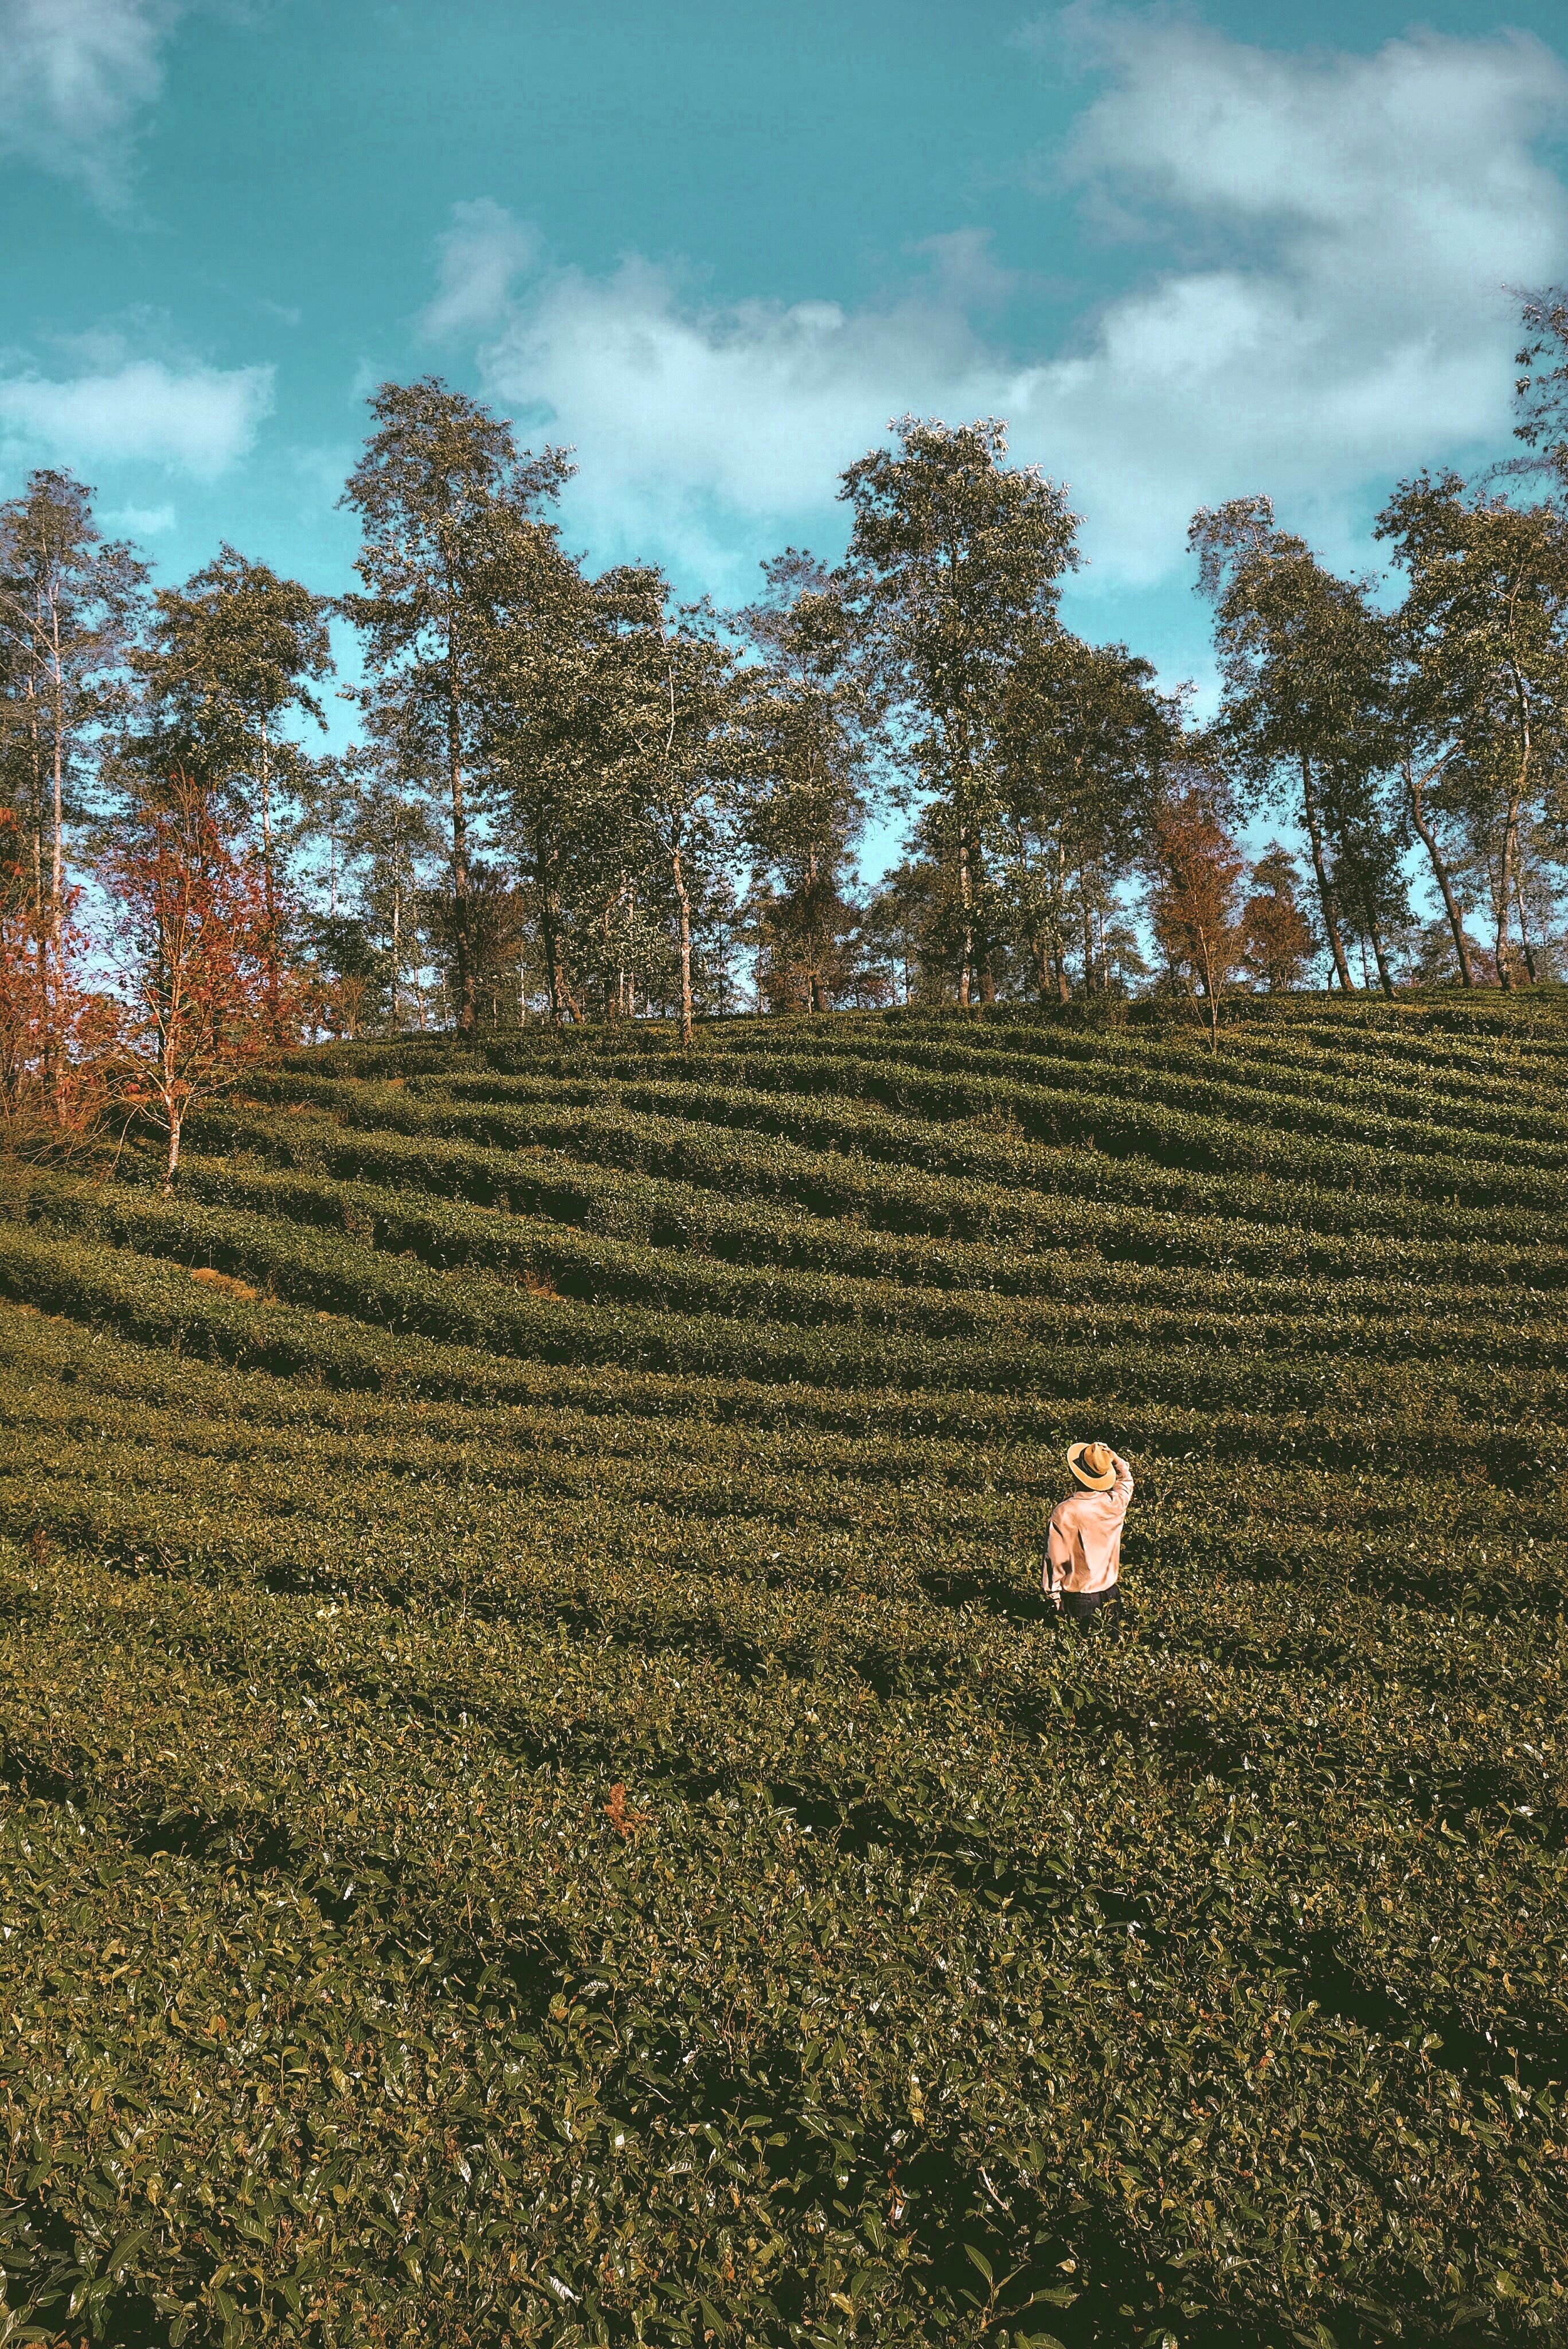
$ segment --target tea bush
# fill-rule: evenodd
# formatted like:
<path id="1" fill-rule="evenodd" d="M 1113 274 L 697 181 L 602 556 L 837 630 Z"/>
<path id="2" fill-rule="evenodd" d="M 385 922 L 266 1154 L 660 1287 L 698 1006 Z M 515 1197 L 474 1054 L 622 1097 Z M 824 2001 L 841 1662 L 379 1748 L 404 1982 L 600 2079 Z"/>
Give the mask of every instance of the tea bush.
<path id="1" fill-rule="evenodd" d="M 1545 1001 L 1248 1006 L 1212 1057 L 1189 1030 L 1138 1015 L 1106 1033 L 1004 1015 L 716 1023 L 686 1057 L 655 1028 L 454 1047 L 419 1039 L 308 1052 L 194 1122 L 174 1197 L 130 1148 L 105 1178 L 18 1171 L 0 1200 L 0 2246 L 6 2340 L 117 2344 L 927 2344 L 1244 2349 L 1568 2339 L 1568 1814 L 1563 1782 L 1568 1023 Z M 1119 1614 L 1062 1624 L 1038 1591 L 1039 1547 L 1068 1440 L 1106 1434 L 1136 1463 Z"/>

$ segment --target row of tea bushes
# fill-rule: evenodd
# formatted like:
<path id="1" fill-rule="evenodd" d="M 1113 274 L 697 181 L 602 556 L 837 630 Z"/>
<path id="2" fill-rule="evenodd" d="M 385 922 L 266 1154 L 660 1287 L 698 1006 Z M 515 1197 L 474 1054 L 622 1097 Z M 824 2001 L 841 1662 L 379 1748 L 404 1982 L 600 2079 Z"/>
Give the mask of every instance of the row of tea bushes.
<path id="1" fill-rule="evenodd" d="M 211 1108 L 191 1122 L 192 1147 L 456 1198 L 695 1251 L 941 1286 L 967 1285 L 1027 1295 L 1059 1278 L 1065 1252 L 1093 1279 L 1109 1264 L 1195 1268 L 1207 1284 L 1236 1275 L 1269 1279 L 1314 1275 L 1359 1291 L 1367 1281 L 1449 1291 L 1510 1287 L 1525 1298 L 1568 1284 L 1568 1247 L 1545 1242 L 1497 1244 L 1467 1216 L 1459 1240 L 1420 1242 L 1405 1234 L 1347 1233 L 1100 1201 L 1087 1184 L 1085 1195 L 891 1171 L 884 1164 L 651 1115 L 553 1103 L 505 1117 L 499 1145 L 448 1138 L 455 1114 L 438 1102 L 419 1105 L 396 1093 L 377 1111 L 356 1102 L 353 1117 L 326 1117 L 302 1102 L 283 1120 L 260 1108 Z M 988 1252 L 953 1259 L 919 1244 L 933 1240 Z M 491 1122 L 482 1115 L 469 1122 L 482 1133 Z"/>
<path id="2" fill-rule="evenodd" d="M 1270 1347 L 1271 1330 L 1237 1324 L 1176 1347 L 1157 1330 L 1130 1336 L 1108 1309 L 1103 1343 L 1090 1325 L 1033 1340 L 1028 1331 L 944 1336 L 884 1330 L 850 1319 L 801 1329 L 787 1319 L 751 1320 L 722 1309 L 662 1310 L 655 1280 L 652 1302 L 632 1306 L 611 1275 L 609 1243 L 601 1247 L 601 1300 L 541 1295 L 487 1271 L 464 1268 L 460 1278 L 357 1240 L 265 1216 L 128 1191 L 113 1195 L 76 1185 L 40 1182 L 28 1201 L 36 1218 L 53 1228 L 264 1285 L 273 1296 L 380 1326 L 509 1355 L 820 1387 L 967 1390 L 975 1393 L 1097 1394 L 1106 1408 L 1164 1402 L 1211 1410 L 1246 1408 L 1268 1413 L 1383 1408 L 1416 1423 L 1472 1411 L 1552 1418 L 1561 1407 L 1563 1381 L 1549 1341 L 1545 1369 L 1526 1359 L 1510 1371 L 1416 1344 L 1405 1361 L 1333 1350 L 1284 1352 Z M 647 1255 L 663 1270 L 663 1252 Z"/>

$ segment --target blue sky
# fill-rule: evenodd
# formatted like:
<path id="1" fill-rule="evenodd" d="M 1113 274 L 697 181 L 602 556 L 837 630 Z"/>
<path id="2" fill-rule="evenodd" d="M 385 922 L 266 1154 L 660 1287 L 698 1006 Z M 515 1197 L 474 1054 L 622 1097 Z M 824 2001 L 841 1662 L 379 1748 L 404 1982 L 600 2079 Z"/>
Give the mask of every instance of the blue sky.
<path id="1" fill-rule="evenodd" d="M 1393 479 L 1429 460 L 1480 465 L 1507 447 L 1515 287 L 1568 277 L 1568 27 L 1560 0 L 1519 0 L 1503 13 L 1449 0 L 1418 20 L 1380 4 L 1021 10 L 995 0 L 0 0 L 1 492 L 39 461 L 67 462 L 95 484 L 112 524 L 141 538 L 163 578 L 183 576 L 226 538 L 328 592 L 346 585 L 353 532 L 334 504 L 363 431 L 365 390 L 382 378 L 438 370 L 580 453 L 567 533 L 595 562 L 650 554 L 727 602 L 749 594 L 758 557 L 788 541 L 838 551 L 835 474 L 901 411 L 1008 417 L 1016 452 L 1070 483 L 1090 562 L 1068 597 L 1075 625 L 1151 653 L 1169 679 L 1208 677 L 1206 632 L 1181 543 L 1193 505 L 1262 488 L 1337 562 L 1369 563 L 1366 524 Z"/>

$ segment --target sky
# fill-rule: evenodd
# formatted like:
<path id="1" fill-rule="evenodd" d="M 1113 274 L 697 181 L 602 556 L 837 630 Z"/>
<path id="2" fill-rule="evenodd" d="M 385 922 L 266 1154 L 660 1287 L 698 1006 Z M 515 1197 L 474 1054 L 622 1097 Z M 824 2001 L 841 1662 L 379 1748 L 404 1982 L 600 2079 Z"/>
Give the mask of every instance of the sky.
<path id="1" fill-rule="evenodd" d="M 1374 567 L 1369 523 L 1394 481 L 1428 464 L 1477 470 L 1508 452 L 1519 290 L 1568 279 L 1568 0 L 1442 0 L 1416 19 L 1380 0 L 1208 0 L 1202 7 L 1025 6 L 992 0 L 0 0 L 0 495 L 14 494 L 35 464 L 66 464 L 97 487 L 107 528 L 139 540 L 162 582 L 182 578 L 226 541 L 329 594 L 349 586 L 356 535 L 335 502 L 366 430 L 365 396 L 378 381 L 436 372 L 515 418 L 522 440 L 571 444 L 580 470 L 562 503 L 566 539 L 593 564 L 650 557 L 724 605 L 749 598 L 760 558 L 788 543 L 841 551 L 838 474 L 903 412 L 1008 419 L 1012 454 L 1068 484 L 1086 557 L 1063 608 L 1086 636 L 1125 641 L 1208 698 L 1213 671 L 1184 533 L 1196 506 L 1260 491 L 1336 565 Z"/>

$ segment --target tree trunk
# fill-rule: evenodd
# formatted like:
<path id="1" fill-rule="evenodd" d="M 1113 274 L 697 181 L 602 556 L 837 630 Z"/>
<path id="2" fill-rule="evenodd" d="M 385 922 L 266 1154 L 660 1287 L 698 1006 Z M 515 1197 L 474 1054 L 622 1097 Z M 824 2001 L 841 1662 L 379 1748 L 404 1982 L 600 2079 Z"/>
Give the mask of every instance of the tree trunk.
<path id="1" fill-rule="evenodd" d="M 270 744 L 265 719 L 262 720 L 260 732 L 261 745 L 260 787 L 263 839 L 263 886 L 266 918 L 265 981 L 268 1023 L 274 1045 L 284 1042 L 279 1009 L 280 977 L 273 838 L 271 820 Z"/>
<path id="2" fill-rule="evenodd" d="M 1443 901 L 1455 947 L 1462 987 L 1473 988 L 1474 981 L 1461 916 L 1455 895 L 1451 876 L 1424 805 L 1425 779 L 1418 776 L 1412 761 L 1406 760 L 1404 768 L 1408 798 L 1413 823 L 1426 849 Z"/>
<path id="3" fill-rule="evenodd" d="M 974 902 L 967 815 L 961 813 L 959 820 L 958 839 L 961 909 L 963 916 L 963 955 L 959 988 L 959 1003 L 961 1009 L 969 1008 L 971 997 L 971 978 L 974 957 Z"/>
<path id="4" fill-rule="evenodd" d="M 693 1004 L 691 973 L 691 936 L 689 895 L 685 879 L 681 853 L 677 846 L 672 853 L 671 867 L 680 914 L 681 1038 L 683 1050 L 689 1050 L 693 1040 Z"/>
<path id="5" fill-rule="evenodd" d="M 1331 949 L 1335 969 L 1343 993 L 1354 992 L 1324 857 L 1321 825 L 1309 761 L 1304 754 L 1301 761 L 1304 814 L 1310 844 L 1325 929 Z"/>
<path id="6" fill-rule="evenodd" d="M 400 927 L 401 904 L 401 877 L 394 868 L 391 954 L 391 1026 L 395 1035 L 399 1026 L 399 988 L 401 959 Z"/>
<path id="7" fill-rule="evenodd" d="M 175 1181 L 179 1162 L 182 1124 L 182 1113 L 171 1107 L 169 1112 L 169 1142 L 165 1174 L 161 1187 L 162 1195 L 166 1196 L 171 1192 Z"/>
<path id="8" fill-rule="evenodd" d="M 63 775 L 65 736 L 64 687 L 57 600 L 51 598 L 54 711 L 52 786 L 52 819 L 47 964 L 40 1008 L 43 1019 L 44 1080 L 47 1098 L 57 1098 L 65 1082 L 59 1027 L 64 1009 L 63 859 Z"/>
<path id="9" fill-rule="evenodd" d="M 1219 1001 L 1215 980 L 1215 970 L 1218 961 L 1218 954 L 1211 951 L 1210 941 L 1201 926 L 1195 932 L 1198 963 L 1203 988 L 1204 1009 L 1210 1033 L 1211 1050 L 1217 1053 L 1219 1014 Z"/>
<path id="10" fill-rule="evenodd" d="M 449 619 L 446 666 L 449 772 L 452 831 L 451 863 L 456 920 L 454 926 L 457 959 L 457 1025 L 460 1034 L 472 1034 L 477 1020 L 469 916 L 470 900 L 461 738 L 461 698 L 457 630 L 450 613 L 454 590 L 449 575 Z"/>
<path id="11" fill-rule="evenodd" d="M 1027 934 L 1027 941 L 1031 960 L 1034 966 L 1038 996 L 1041 1003 L 1045 1002 L 1051 981 L 1051 972 L 1048 946 L 1038 923 L 1031 923 Z"/>
<path id="12" fill-rule="evenodd" d="M 563 1021 L 563 977 L 559 947 L 558 926 L 559 903 L 552 878 L 553 851 L 547 848 L 537 827 L 534 835 L 534 870 L 539 899 L 540 936 L 543 945 L 552 1022 L 559 1029 Z"/>
<path id="13" fill-rule="evenodd" d="M 1522 878 L 1519 864 L 1516 859 L 1514 877 L 1515 905 L 1519 918 L 1521 945 L 1529 981 L 1532 986 L 1538 983 L 1538 972 L 1534 954 L 1528 936 L 1525 906 L 1522 892 Z"/>
<path id="14" fill-rule="evenodd" d="M 1518 714 L 1519 768 L 1508 802 L 1497 903 L 1497 955 L 1500 986 L 1511 992 L 1514 984 L 1507 934 L 1511 890 L 1515 886 L 1518 864 L 1518 833 L 1520 816 L 1529 785 L 1532 750 L 1532 708 L 1528 684 L 1515 667 L 1512 679 Z"/>
<path id="15" fill-rule="evenodd" d="M 1500 985 L 1504 991 L 1512 991 L 1515 985 L 1511 961 L 1511 948 L 1508 936 L 1510 902 L 1514 885 L 1519 802 L 1511 796 L 1502 841 L 1501 862 L 1496 894 L 1496 931 L 1495 947 Z"/>
<path id="16" fill-rule="evenodd" d="M 1367 917 L 1368 936 L 1372 946 L 1381 990 L 1386 998 L 1392 1000 L 1395 991 L 1381 936 L 1374 916 L 1368 907 Z"/>

